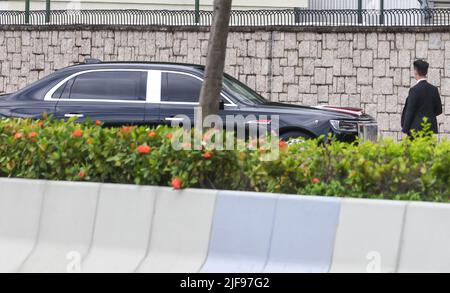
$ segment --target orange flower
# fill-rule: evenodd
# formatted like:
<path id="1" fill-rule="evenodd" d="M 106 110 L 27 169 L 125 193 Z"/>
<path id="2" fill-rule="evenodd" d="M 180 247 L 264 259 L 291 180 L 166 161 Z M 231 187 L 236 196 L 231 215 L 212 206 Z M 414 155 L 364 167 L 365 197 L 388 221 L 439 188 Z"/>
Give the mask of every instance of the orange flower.
<path id="1" fill-rule="evenodd" d="M 151 151 L 151 147 L 147 145 L 142 145 L 138 146 L 137 150 L 139 154 L 149 154 Z"/>
<path id="2" fill-rule="evenodd" d="M 40 121 L 38 124 L 41 129 L 44 128 L 44 122 Z"/>
<path id="3" fill-rule="evenodd" d="M 148 132 L 148 137 L 153 138 L 157 136 L 157 133 L 153 131 L 149 133 Z"/>
<path id="4" fill-rule="evenodd" d="M 132 129 L 132 127 L 127 126 L 123 126 L 125 127 L 122 127 L 121 132 L 125 134 L 130 133 Z"/>
<path id="5" fill-rule="evenodd" d="M 19 139 L 23 137 L 23 133 L 19 132 L 14 135 L 14 139 Z"/>
<path id="6" fill-rule="evenodd" d="M 182 187 L 182 181 L 178 178 L 174 178 L 171 183 L 173 188 L 176 189 L 181 189 Z"/>
<path id="7" fill-rule="evenodd" d="M 35 132 L 30 132 L 32 133 L 29 133 L 28 137 L 31 139 L 35 138 L 39 135 Z"/>
<path id="8" fill-rule="evenodd" d="M 96 120 L 95 123 L 98 127 L 99 126 L 103 124 L 102 123 L 100 120 Z"/>
<path id="9" fill-rule="evenodd" d="M 83 134 L 82 130 L 78 129 L 74 130 L 72 133 L 72 137 L 75 138 L 79 138 L 83 136 Z"/>
<path id="10" fill-rule="evenodd" d="M 203 158 L 207 159 L 211 159 L 213 156 L 214 155 L 210 152 L 206 152 L 202 155 L 203 157 Z"/>
<path id="11" fill-rule="evenodd" d="M 279 148 L 283 150 L 287 147 L 287 143 L 284 141 L 280 141 L 279 144 Z"/>
<path id="12" fill-rule="evenodd" d="M 166 138 L 171 139 L 173 138 L 173 134 L 172 133 L 168 133 L 166 136 Z"/>
<path id="13" fill-rule="evenodd" d="M 78 174 L 78 177 L 81 178 L 85 178 L 86 177 L 86 173 L 84 171 L 80 171 Z"/>
<path id="14" fill-rule="evenodd" d="M 313 184 L 318 184 L 322 181 L 318 178 L 313 178 L 312 181 Z"/>

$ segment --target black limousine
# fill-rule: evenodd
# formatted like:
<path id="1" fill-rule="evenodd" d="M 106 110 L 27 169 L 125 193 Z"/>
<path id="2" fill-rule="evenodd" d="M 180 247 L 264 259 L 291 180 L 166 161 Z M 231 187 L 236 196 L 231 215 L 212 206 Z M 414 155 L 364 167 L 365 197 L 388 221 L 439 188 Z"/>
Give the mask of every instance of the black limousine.
<path id="1" fill-rule="evenodd" d="M 164 63 L 104 63 L 98 60 L 87 60 L 86 63 L 69 67 L 58 71 L 14 93 L 0 96 L 0 117 L 31 118 L 41 118 L 44 112 L 59 120 L 77 116 L 81 122 L 88 117 L 92 120 L 101 120 L 108 126 L 143 124 L 153 125 L 168 124 L 173 121 L 175 116 L 183 114 L 193 118 L 201 88 L 205 68 L 199 65 Z M 279 115 L 279 125 L 280 137 L 285 140 L 298 137 L 313 138 L 332 133 L 341 141 L 354 141 L 359 135 L 362 139 L 377 140 L 377 122 L 371 117 L 363 113 L 360 109 L 325 106 L 313 107 L 293 105 L 270 102 L 231 76 L 225 74 L 221 96 L 221 115 L 254 115 Z"/>

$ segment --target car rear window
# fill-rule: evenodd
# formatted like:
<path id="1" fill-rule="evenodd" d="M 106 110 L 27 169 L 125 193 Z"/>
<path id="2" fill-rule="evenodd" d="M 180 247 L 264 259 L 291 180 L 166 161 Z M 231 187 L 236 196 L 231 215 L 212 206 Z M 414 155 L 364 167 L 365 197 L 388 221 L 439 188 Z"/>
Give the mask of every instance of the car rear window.
<path id="1" fill-rule="evenodd" d="M 57 91 L 53 94 L 52 98 L 55 99 L 69 99 L 70 97 L 70 91 L 75 79 L 76 78 L 73 78 L 69 80 L 57 89 Z"/>

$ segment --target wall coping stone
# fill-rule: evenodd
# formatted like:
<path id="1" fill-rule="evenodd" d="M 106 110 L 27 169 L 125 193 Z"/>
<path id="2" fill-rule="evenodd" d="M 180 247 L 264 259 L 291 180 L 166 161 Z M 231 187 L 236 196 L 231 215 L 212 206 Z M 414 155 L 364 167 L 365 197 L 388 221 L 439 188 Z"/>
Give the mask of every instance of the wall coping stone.
<path id="1" fill-rule="evenodd" d="M 450 32 L 450 26 L 425 26 L 421 27 L 415 26 L 381 26 L 377 27 L 365 26 L 343 26 L 327 27 L 305 26 L 270 26 L 238 27 L 230 27 L 230 32 L 255 32 L 260 31 L 271 32 L 285 32 L 340 33 L 416 33 Z M 0 31 L 72 31 L 76 30 L 93 31 L 116 30 L 117 31 L 155 31 L 170 32 L 177 31 L 200 32 L 208 32 L 210 27 L 202 26 L 161 26 L 157 25 L 145 26 L 123 25 L 47 25 L 0 25 Z"/>

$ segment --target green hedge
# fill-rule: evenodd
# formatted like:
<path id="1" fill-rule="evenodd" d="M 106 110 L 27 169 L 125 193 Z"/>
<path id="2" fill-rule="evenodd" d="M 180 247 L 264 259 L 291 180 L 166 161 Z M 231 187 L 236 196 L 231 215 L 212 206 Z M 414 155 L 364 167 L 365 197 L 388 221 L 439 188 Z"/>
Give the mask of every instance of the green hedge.
<path id="1" fill-rule="evenodd" d="M 40 121 L 0 119 L 0 176 L 38 179 L 103 182 L 169 186 L 185 188 L 191 187 L 256 191 L 294 194 L 418 200 L 448 202 L 450 195 L 450 141 L 437 142 L 436 138 L 428 136 L 418 137 L 413 141 L 406 139 L 400 142 L 385 139 L 376 144 L 371 142 L 350 144 L 333 141 L 323 144 L 316 140 L 305 141 L 291 146 L 282 145 L 282 153 L 277 161 L 261 161 L 262 151 L 174 151 L 171 146 L 171 128 L 161 127 L 154 129 L 141 127 L 103 128 L 100 122 L 79 124 L 73 121 L 65 122 L 48 119 Z"/>

